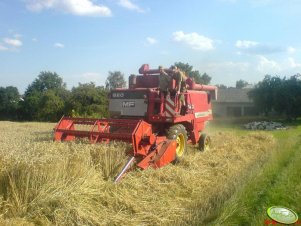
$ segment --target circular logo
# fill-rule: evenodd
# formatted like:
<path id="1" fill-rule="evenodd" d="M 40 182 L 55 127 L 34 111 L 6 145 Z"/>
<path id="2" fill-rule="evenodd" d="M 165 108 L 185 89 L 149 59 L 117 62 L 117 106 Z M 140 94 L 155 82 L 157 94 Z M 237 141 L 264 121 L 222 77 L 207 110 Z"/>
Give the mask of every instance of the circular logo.
<path id="1" fill-rule="evenodd" d="M 292 210 L 288 208 L 279 206 L 273 206 L 269 208 L 268 207 L 267 213 L 270 218 L 280 223 L 285 224 L 292 224 L 297 222 L 298 220 L 298 215 Z"/>

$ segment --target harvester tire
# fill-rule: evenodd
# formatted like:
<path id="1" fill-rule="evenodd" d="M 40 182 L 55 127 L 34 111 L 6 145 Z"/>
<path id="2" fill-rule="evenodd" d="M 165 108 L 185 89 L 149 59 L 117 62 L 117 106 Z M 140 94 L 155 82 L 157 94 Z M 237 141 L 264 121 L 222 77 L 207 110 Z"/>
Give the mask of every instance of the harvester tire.
<path id="1" fill-rule="evenodd" d="M 200 134 L 202 135 L 200 136 L 198 144 L 199 144 L 199 149 L 201 152 L 208 151 L 210 149 L 211 145 L 211 139 L 207 134 L 203 133 L 204 134 Z"/>
<path id="2" fill-rule="evenodd" d="M 187 149 L 187 132 L 185 128 L 182 124 L 177 124 L 170 127 L 167 132 L 167 138 L 169 139 L 176 140 L 177 144 L 176 152 L 176 156 L 174 162 L 174 163 L 178 162 L 186 151 Z"/>

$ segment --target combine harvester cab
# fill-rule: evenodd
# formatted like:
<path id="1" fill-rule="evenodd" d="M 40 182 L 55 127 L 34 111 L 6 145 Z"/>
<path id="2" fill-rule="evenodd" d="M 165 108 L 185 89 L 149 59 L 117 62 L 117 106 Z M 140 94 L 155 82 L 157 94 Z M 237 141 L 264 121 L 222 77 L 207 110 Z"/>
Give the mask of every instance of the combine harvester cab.
<path id="1" fill-rule="evenodd" d="M 127 142 L 132 144 L 132 151 L 129 155 L 129 160 L 115 180 L 117 183 L 133 164 L 142 169 L 150 167 L 159 168 L 169 163 L 178 161 L 183 155 L 187 147 L 188 142 L 195 144 L 199 143 L 200 150 L 204 150 L 209 144 L 210 140 L 208 136 L 201 134 L 205 127 L 205 122 L 212 120 L 211 101 L 212 97 L 216 97 L 216 87 L 197 84 L 190 80 L 186 80 L 188 90 L 183 93 L 186 103 L 185 109 L 180 109 L 177 94 L 164 97 L 158 88 L 159 84 L 159 70 L 150 70 L 147 65 L 143 65 L 139 70 L 140 75 L 131 75 L 129 78 L 129 89 L 115 89 L 110 92 L 109 111 L 112 118 L 106 119 L 78 118 L 66 117 L 62 117 L 54 129 L 54 140 L 59 141 L 72 141 L 79 138 L 86 138 L 93 144 L 107 142 L 114 140 Z M 171 79 L 170 89 L 172 90 L 175 85 L 175 81 Z M 167 68 L 166 72 L 172 76 L 172 71 Z"/>

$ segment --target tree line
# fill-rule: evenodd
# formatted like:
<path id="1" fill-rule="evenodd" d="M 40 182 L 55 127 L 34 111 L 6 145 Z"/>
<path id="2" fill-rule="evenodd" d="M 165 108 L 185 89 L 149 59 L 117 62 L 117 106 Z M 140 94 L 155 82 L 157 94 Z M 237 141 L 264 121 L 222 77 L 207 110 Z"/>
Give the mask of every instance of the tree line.
<path id="1" fill-rule="evenodd" d="M 111 88 L 120 87 L 124 87 L 126 83 L 124 79 L 124 75 L 120 71 L 110 72 L 105 86 L 96 86 L 96 84 L 92 82 L 88 83 L 79 83 L 78 86 L 74 87 L 69 91 L 66 87 L 66 83 L 64 83 L 62 78 L 55 72 L 42 71 L 38 76 L 27 88 L 23 96 L 21 95 L 16 87 L 11 86 L 5 87 L 0 87 L 0 120 L 15 120 L 38 121 L 57 121 L 64 115 L 69 115 L 75 117 L 108 117 L 108 90 Z"/>
<path id="2" fill-rule="evenodd" d="M 288 120 L 295 120 L 301 116 L 301 75 L 297 74 L 289 77 L 282 77 L 276 76 L 266 75 L 263 80 L 256 85 L 254 89 L 253 89 L 248 93 L 249 97 L 253 100 L 257 108 L 268 117 L 271 113 L 276 115 L 285 117 Z"/>
<path id="3" fill-rule="evenodd" d="M 126 87 L 125 75 L 119 71 L 109 72 L 104 86 L 96 86 L 94 82 L 86 83 L 80 83 L 75 87 L 70 90 L 66 89 L 66 84 L 60 76 L 54 72 L 42 71 L 33 82 L 29 84 L 23 95 L 20 94 L 17 88 L 12 86 L 0 87 L 0 120 L 15 120 L 38 121 L 57 121 L 64 115 L 76 117 L 108 117 L 108 95 L 110 89 L 120 87 Z M 248 95 L 253 101 L 258 110 L 267 116 L 273 113 L 285 117 L 289 120 L 294 120 L 301 116 L 301 76 L 299 74 L 289 77 L 283 77 L 267 75 L 250 91 Z M 206 72 L 202 74 L 187 63 L 177 62 L 174 64 L 183 71 L 188 76 L 192 77 L 197 83 L 206 84 L 210 84 L 211 78 Z M 236 81 L 236 88 L 242 88 L 248 85 L 247 81 L 241 80 Z M 223 85 L 218 85 L 219 88 L 228 88 Z"/>
<path id="4" fill-rule="evenodd" d="M 20 94 L 17 88 L 12 86 L 4 87 L 0 87 L 0 120 L 44 121 L 57 121 L 64 115 L 76 117 L 98 117 L 96 118 L 108 117 L 108 96 L 109 90 L 117 87 L 121 88 L 127 86 L 123 72 L 117 71 L 109 72 L 104 86 L 96 86 L 96 84 L 92 82 L 88 83 L 79 83 L 78 86 L 74 87 L 70 90 L 66 89 L 66 85 L 61 76 L 54 72 L 42 71 L 32 83 L 28 85 L 23 95 Z M 189 76 L 193 77 L 196 82 L 206 84 L 210 83 L 211 77 L 205 73 L 201 74 L 199 71 L 193 70 L 193 66 L 179 62 L 174 64 L 181 69 Z"/>

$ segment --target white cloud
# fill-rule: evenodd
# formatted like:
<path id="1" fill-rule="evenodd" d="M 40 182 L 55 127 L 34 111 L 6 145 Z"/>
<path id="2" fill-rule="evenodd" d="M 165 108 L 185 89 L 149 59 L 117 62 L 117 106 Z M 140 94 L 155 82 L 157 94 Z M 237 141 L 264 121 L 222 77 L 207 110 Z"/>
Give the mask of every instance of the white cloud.
<path id="1" fill-rule="evenodd" d="M 214 41 L 207 37 L 206 37 L 195 32 L 190 33 L 186 33 L 186 34 L 182 31 L 177 31 L 173 33 L 173 39 L 174 41 L 183 43 L 187 45 L 193 49 L 202 51 L 206 51 L 214 49 L 213 42 Z"/>
<path id="2" fill-rule="evenodd" d="M 0 44 L 0 51 L 4 51 L 8 50 L 8 48 Z"/>
<path id="3" fill-rule="evenodd" d="M 34 42 L 37 42 L 39 40 L 36 38 L 32 38 L 33 43 Z"/>
<path id="4" fill-rule="evenodd" d="M 21 37 L 21 35 L 15 35 L 13 36 L 17 38 L 3 38 L 3 42 L 1 43 L 0 44 L 0 51 L 17 51 L 23 44 L 19 37 Z"/>
<path id="5" fill-rule="evenodd" d="M 252 84 L 254 78 L 251 76 L 253 67 L 252 62 L 242 61 L 226 61 L 208 62 L 204 61 L 206 62 L 202 62 L 197 69 L 200 71 L 208 73 L 212 78 L 212 84 L 223 84 L 229 86 L 235 86 L 235 82 L 240 79 L 241 79 L 245 80 Z"/>
<path id="6" fill-rule="evenodd" d="M 156 44 L 157 42 L 157 40 L 156 39 L 151 37 L 147 37 L 146 39 L 147 43 L 153 45 L 151 44 Z"/>
<path id="7" fill-rule="evenodd" d="M 208 68 L 211 69 L 218 68 L 222 70 L 223 71 L 227 70 L 230 71 L 235 70 L 239 72 L 243 72 L 247 71 L 250 67 L 250 63 L 246 62 L 239 62 L 228 61 L 224 62 L 212 63 L 208 64 Z"/>
<path id="8" fill-rule="evenodd" d="M 55 42 L 54 47 L 59 48 L 64 48 L 66 46 L 64 44 L 60 43 L 56 43 Z"/>
<path id="9" fill-rule="evenodd" d="M 243 49 L 247 49 L 258 45 L 259 43 L 254 41 L 242 40 L 237 40 L 236 45 L 237 48 Z"/>
<path id="10" fill-rule="evenodd" d="M 240 50 L 239 53 L 241 54 L 243 53 L 253 55 L 261 55 L 278 53 L 287 51 L 286 48 L 284 48 L 280 46 L 275 46 L 270 44 L 266 44 L 255 42 L 257 41 L 241 40 L 237 40 L 235 46 Z"/>
<path id="11" fill-rule="evenodd" d="M 259 62 L 257 68 L 258 71 L 265 74 L 269 74 L 277 72 L 279 72 L 281 69 L 280 65 L 276 62 L 272 60 L 270 60 L 263 56 L 259 56 Z"/>
<path id="12" fill-rule="evenodd" d="M 130 10 L 136 11 L 142 13 L 146 11 L 144 10 L 137 5 L 132 2 L 129 0 L 119 0 L 118 4 L 123 7 Z"/>
<path id="13" fill-rule="evenodd" d="M 291 54 L 295 53 L 296 51 L 296 49 L 292 47 L 288 47 L 287 50 L 288 53 Z"/>
<path id="14" fill-rule="evenodd" d="M 45 9 L 52 9 L 69 13 L 76 15 L 85 16 L 111 16 L 111 11 L 108 7 L 101 5 L 97 5 L 92 2 L 94 1 L 88 0 L 25 0 L 27 8 L 32 11 L 37 11 L 37 12 L 41 11 Z"/>
<path id="15" fill-rule="evenodd" d="M 3 41 L 8 45 L 14 47 L 19 47 L 23 45 L 22 41 L 21 41 L 18 39 L 4 38 Z"/>
<path id="16" fill-rule="evenodd" d="M 290 57 L 289 59 L 288 57 L 289 62 L 291 67 L 294 68 L 301 67 L 301 63 L 296 63 L 295 59 Z"/>

